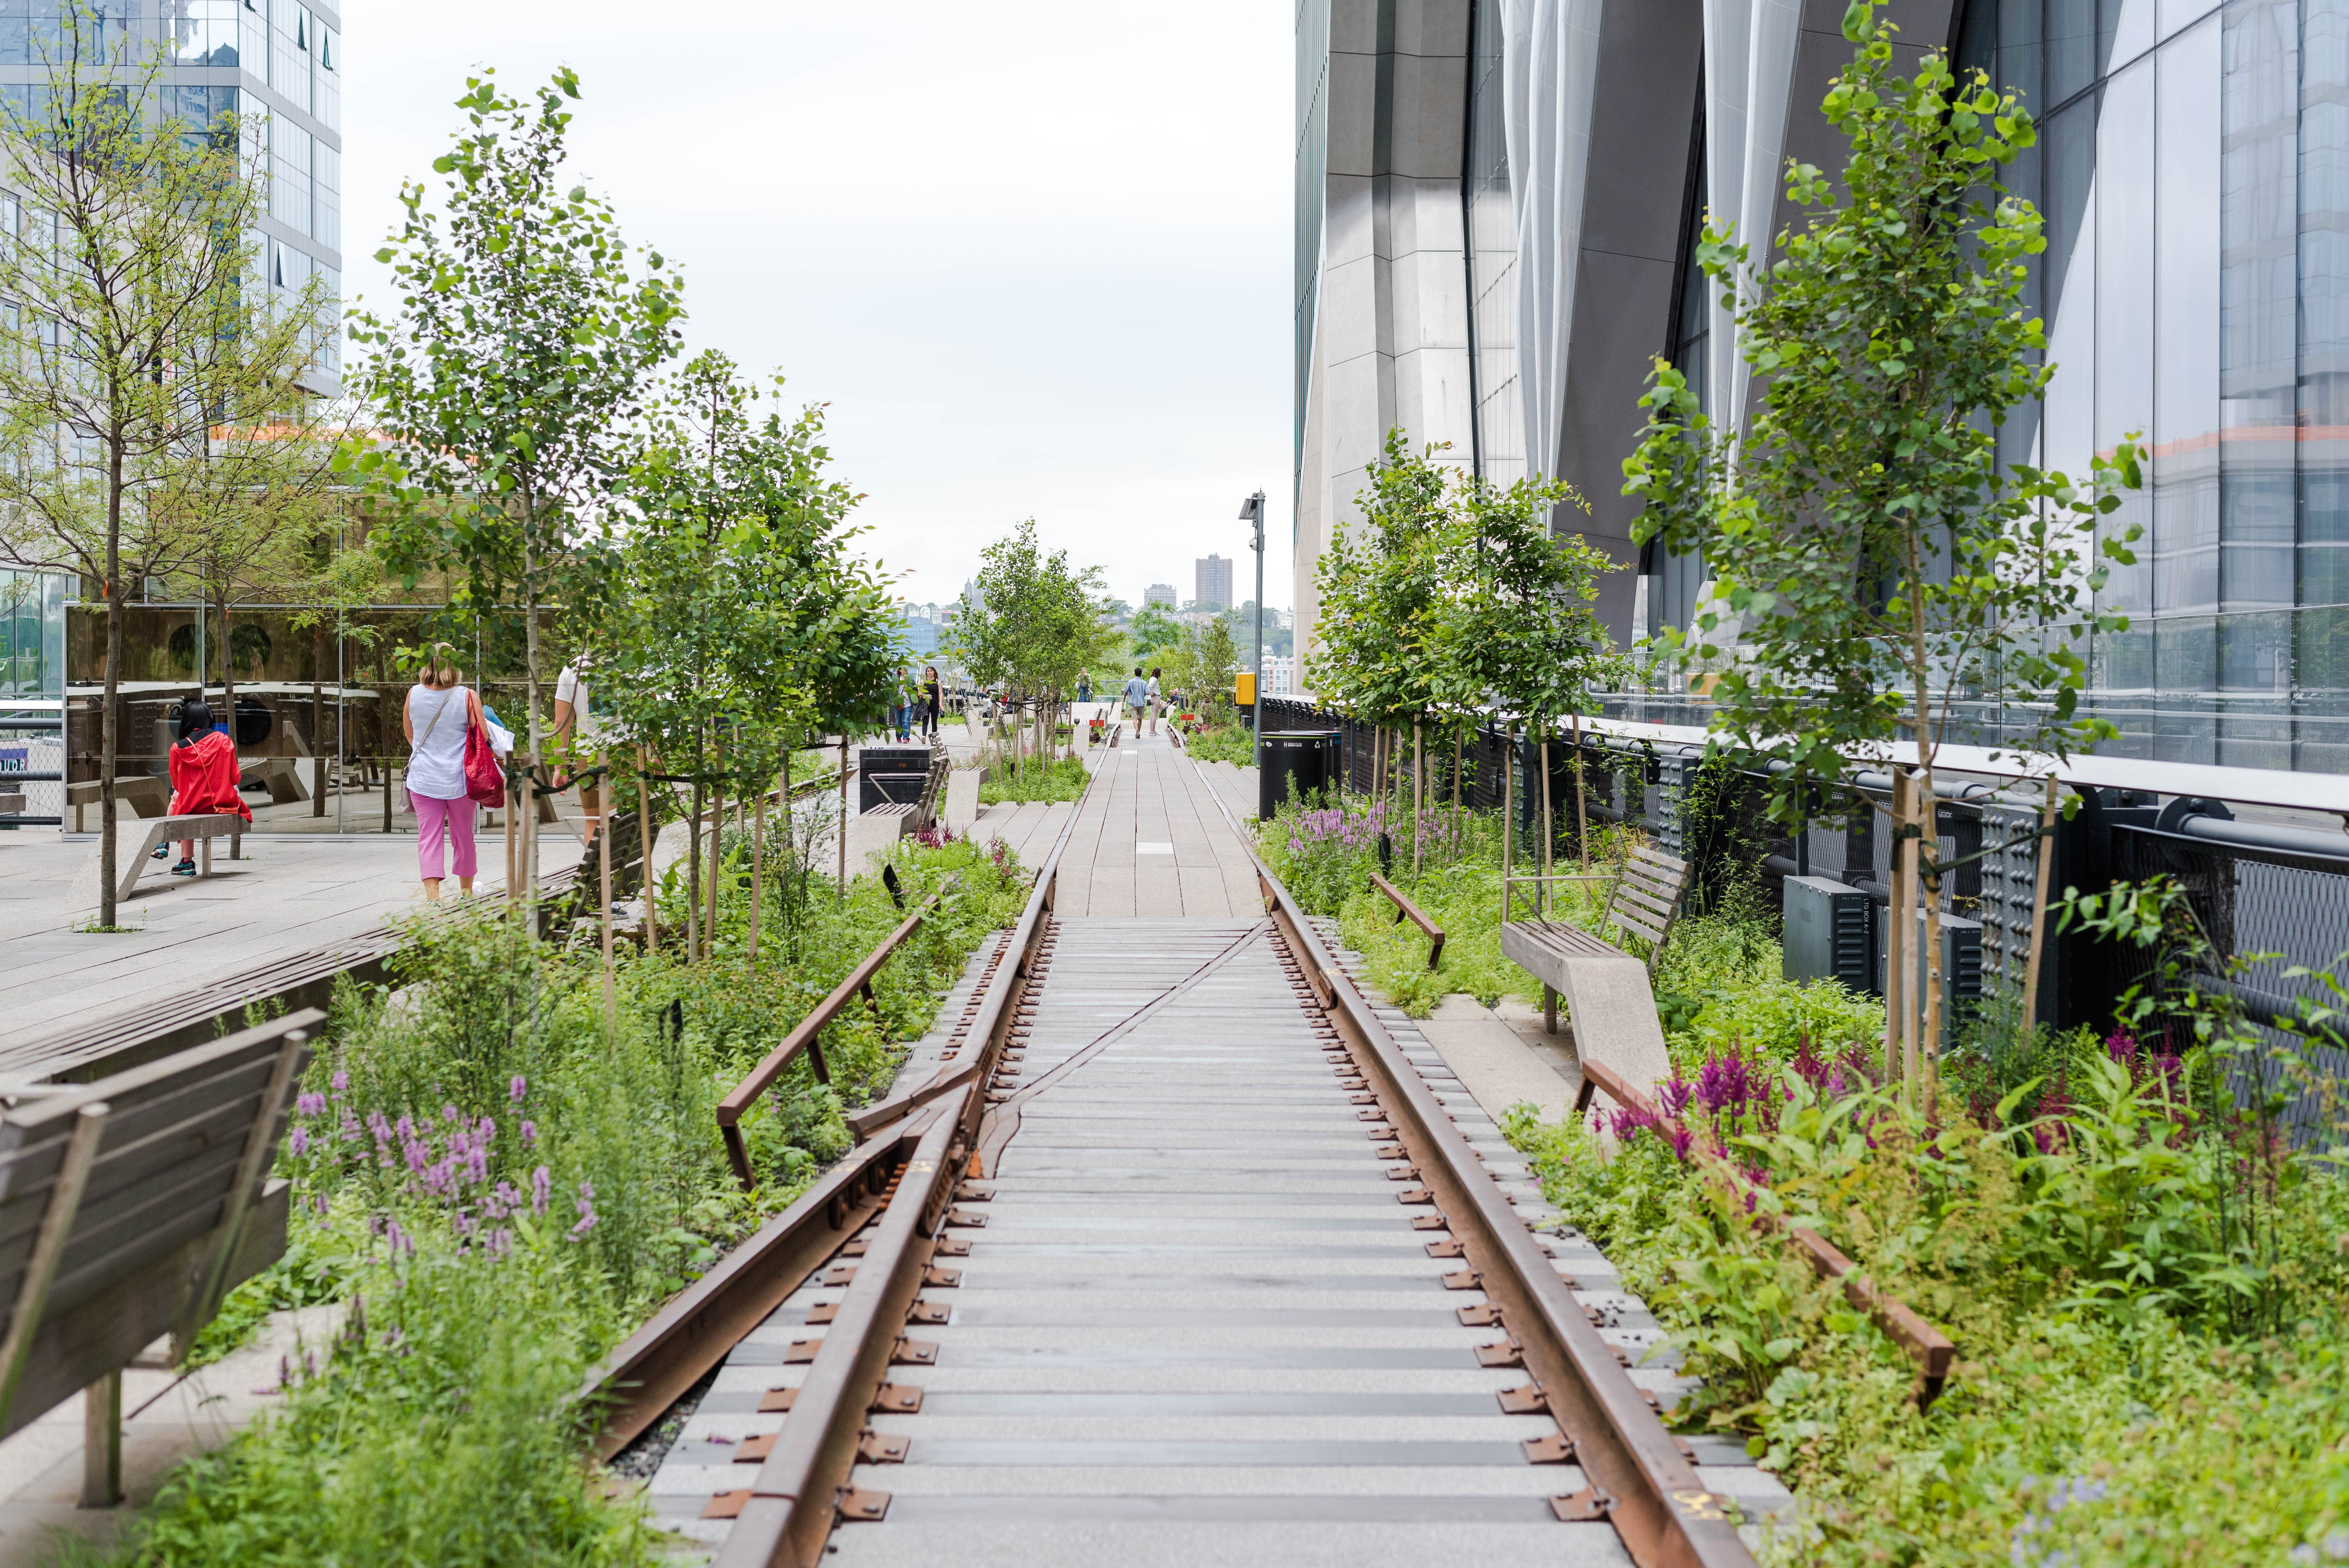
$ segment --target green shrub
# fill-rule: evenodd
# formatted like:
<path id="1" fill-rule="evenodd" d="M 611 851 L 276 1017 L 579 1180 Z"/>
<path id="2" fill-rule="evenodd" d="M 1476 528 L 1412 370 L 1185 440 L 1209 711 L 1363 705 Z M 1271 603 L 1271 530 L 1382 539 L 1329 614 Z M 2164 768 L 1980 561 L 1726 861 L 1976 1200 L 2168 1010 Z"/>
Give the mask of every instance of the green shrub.
<path id="1" fill-rule="evenodd" d="M 1090 771 L 1080 758 L 1063 757 L 1046 761 L 1025 758 L 1015 766 L 990 767 L 979 788 L 982 804 L 1070 801 L 1081 797 L 1090 778 Z"/>

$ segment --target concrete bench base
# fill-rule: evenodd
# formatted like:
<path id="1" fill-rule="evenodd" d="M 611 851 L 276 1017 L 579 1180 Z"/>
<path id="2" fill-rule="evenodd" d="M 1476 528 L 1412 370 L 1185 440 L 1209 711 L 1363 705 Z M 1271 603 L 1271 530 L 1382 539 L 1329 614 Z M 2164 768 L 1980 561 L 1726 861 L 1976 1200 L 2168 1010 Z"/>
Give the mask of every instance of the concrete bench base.
<path id="1" fill-rule="evenodd" d="M 1573 1026 L 1577 1058 L 1602 1064 L 1647 1094 L 1672 1073 L 1646 965 L 1575 927 L 1547 923 L 1511 922 L 1501 927 L 1503 954 L 1544 983 L 1545 989 L 1565 998 Z"/>
<path id="2" fill-rule="evenodd" d="M 145 832 L 137 838 L 118 830 L 119 875 L 117 903 L 128 902 L 154 850 L 172 841 L 192 840 L 200 842 L 200 875 L 211 874 L 212 839 L 226 836 L 230 841 L 230 859 L 241 859 L 241 839 L 249 829 L 242 817 L 225 814 L 165 816 L 144 823 Z M 75 908 L 93 907 L 98 903 L 101 874 L 100 846 L 95 845 L 74 885 L 72 902 Z"/>

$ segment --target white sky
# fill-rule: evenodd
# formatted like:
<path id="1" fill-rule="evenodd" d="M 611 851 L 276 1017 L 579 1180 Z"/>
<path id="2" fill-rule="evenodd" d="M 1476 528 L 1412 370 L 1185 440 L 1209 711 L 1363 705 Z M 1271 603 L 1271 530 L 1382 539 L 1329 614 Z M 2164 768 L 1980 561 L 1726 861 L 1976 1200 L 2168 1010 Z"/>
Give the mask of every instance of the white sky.
<path id="1" fill-rule="evenodd" d="M 628 241 L 657 246 L 686 268 L 689 349 L 720 347 L 754 374 L 781 370 L 790 397 L 826 403 L 836 472 L 864 492 L 867 542 L 915 601 L 952 598 L 989 541 L 1032 514 L 1046 542 L 1105 570 L 1112 592 L 1138 605 L 1151 581 L 1191 597 L 1195 557 L 1237 556 L 1236 598 L 1249 597 L 1253 568 L 1238 503 L 1258 487 L 1268 492 L 1268 603 L 1287 605 L 1290 519 L 1291 13 L 1283 0 L 1195 0 L 1177 7 L 1032 0 L 1014 5 L 714 0 L 690 5 L 597 0 L 346 0 L 344 108 L 345 288 L 384 308 L 392 299 L 372 253 L 397 220 L 399 180 L 425 178 L 460 118 L 451 104 L 480 63 L 522 90 L 564 62 L 579 71 L 584 96 L 572 128 L 572 171 L 616 201 Z"/>

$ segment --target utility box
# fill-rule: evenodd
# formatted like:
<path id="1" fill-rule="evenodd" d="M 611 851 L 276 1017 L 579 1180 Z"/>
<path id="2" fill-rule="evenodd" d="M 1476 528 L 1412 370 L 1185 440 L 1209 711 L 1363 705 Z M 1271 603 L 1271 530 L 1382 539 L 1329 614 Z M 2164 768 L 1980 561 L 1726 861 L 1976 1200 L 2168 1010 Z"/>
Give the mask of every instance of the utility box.
<path id="1" fill-rule="evenodd" d="M 1236 675 L 1234 700 L 1237 707 L 1252 707 L 1256 701 L 1256 676 L 1253 671 L 1240 671 Z"/>
<path id="2" fill-rule="evenodd" d="M 1943 1027 L 1951 1027 L 1973 1013 L 1982 997 L 1982 928 L 1980 921 L 1944 913 L 1940 915 L 1944 1006 L 1942 1009 Z M 1889 910 L 1877 912 L 1874 955 L 1875 991 L 1883 995 L 1887 977 L 1887 935 L 1890 923 Z M 1914 1001 L 1922 995 L 1927 972 L 1923 944 L 1924 912 L 1913 912 L 1919 937 L 1911 945 L 1916 954 L 1916 976 L 1909 987 L 1912 1015 L 1918 1011 Z"/>
<path id="3" fill-rule="evenodd" d="M 1826 877 L 1791 876 L 1784 879 L 1784 934 L 1782 974 L 1791 981 L 1834 979 L 1858 995 L 1869 992 L 1875 971 L 1874 907 L 1870 894 Z"/>

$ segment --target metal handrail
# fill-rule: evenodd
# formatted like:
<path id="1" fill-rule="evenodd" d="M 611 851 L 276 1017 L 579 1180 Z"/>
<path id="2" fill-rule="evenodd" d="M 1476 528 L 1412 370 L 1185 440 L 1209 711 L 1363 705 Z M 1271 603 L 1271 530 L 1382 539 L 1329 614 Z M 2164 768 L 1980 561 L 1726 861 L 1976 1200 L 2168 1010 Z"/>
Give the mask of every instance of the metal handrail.
<path id="1" fill-rule="evenodd" d="M 1918 1401 L 1921 1408 L 1937 1398 L 1954 1361 L 1955 1344 L 1901 1301 L 1882 1292 L 1850 1259 L 1814 1230 L 1795 1226 L 1785 1233 L 1804 1259 L 1820 1277 L 1839 1282 L 1849 1303 L 1868 1313 L 1878 1327 L 1905 1350 L 1918 1366 L 1920 1381 Z M 1585 1060 L 1574 1109 L 1578 1117 L 1587 1111 L 1597 1089 L 1666 1130 L 1677 1124 L 1653 1100 L 1600 1062 Z M 1775 1221 L 1757 1210 L 1756 1223 L 1775 1227 Z M 1751 1192 L 1755 1188 L 1741 1175 L 1733 1177 Z"/>
<path id="2" fill-rule="evenodd" d="M 822 1001 L 718 1103 L 715 1114 L 730 1162 L 744 1191 L 755 1190 L 756 1181 L 739 1127 L 740 1118 L 799 1056 L 805 1052 L 818 1081 L 829 1085 L 830 1078 L 818 1036 L 859 993 L 877 1014 L 880 1006 L 872 991 L 872 981 L 895 951 L 917 930 L 940 900 L 935 892 L 851 970 L 830 995 Z"/>
<path id="3" fill-rule="evenodd" d="M 1400 924 L 1407 918 L 1432 939 L 1427 966 L 1432 971 L 1437 969 L 1446 938 L 1444 930 L 1422 912 L 1411 900 L 1381 875 L 1371 873 L 1370 880 L 1374 889 L 1387 897 L 1397 906 L 1396 924 Z"/>

